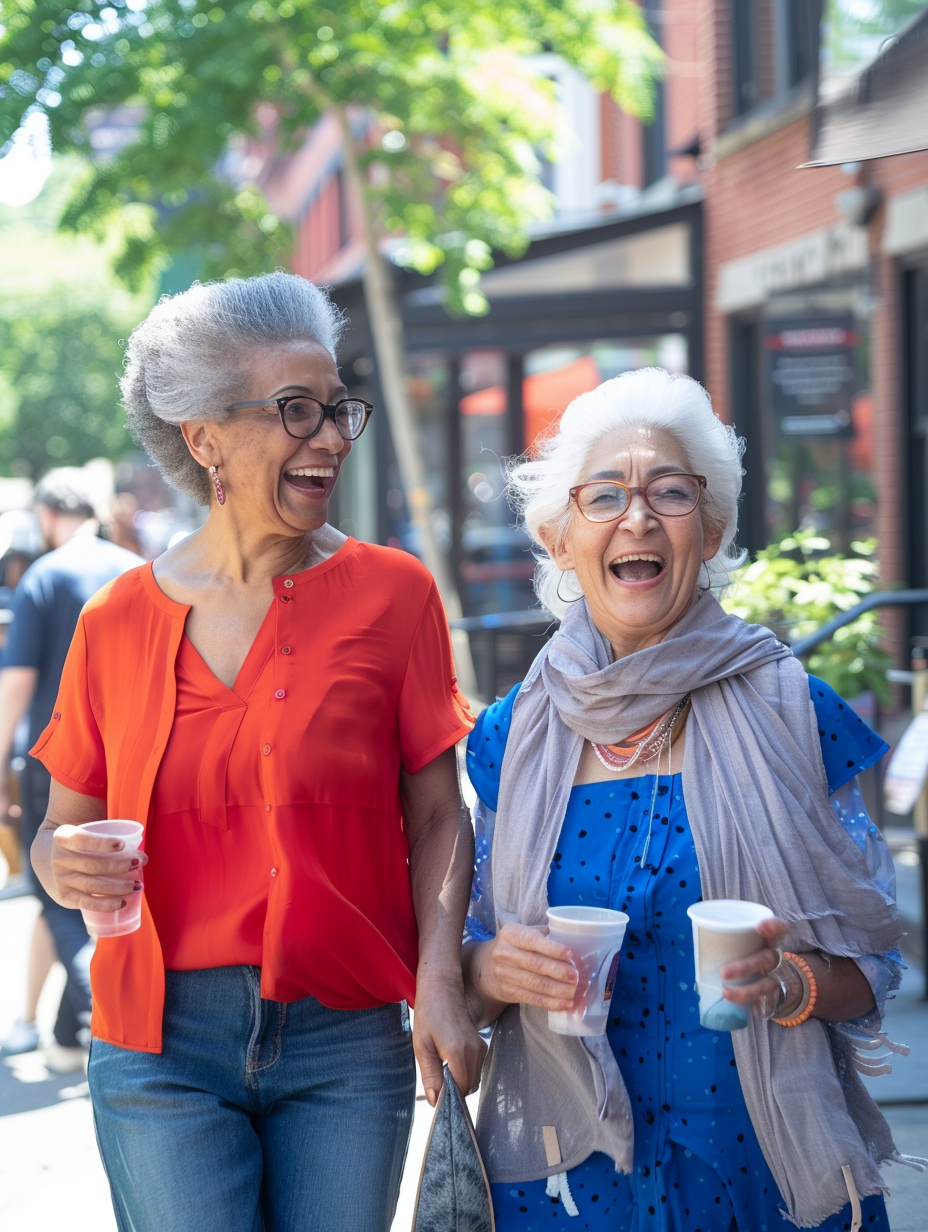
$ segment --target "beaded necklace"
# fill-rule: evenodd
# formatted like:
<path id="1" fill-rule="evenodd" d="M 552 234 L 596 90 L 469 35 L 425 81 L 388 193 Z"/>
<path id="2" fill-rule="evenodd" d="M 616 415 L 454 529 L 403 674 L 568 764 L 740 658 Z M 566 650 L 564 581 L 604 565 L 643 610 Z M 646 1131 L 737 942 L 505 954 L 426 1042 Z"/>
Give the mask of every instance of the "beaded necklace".
<path id="1" fill-rule="evenodd" d="M 661 716 L 645 729 L 635 733 L 625 741 L 612 745 L 604 745 L 591 742 L 594 753 L 603 766 L 612 772 L 617 773 L 639 762 L 646 763 L 658 755 L 670 736 L 673 728 L 689 701 L 689 694 L 686 694 L 675 708 Z"/>

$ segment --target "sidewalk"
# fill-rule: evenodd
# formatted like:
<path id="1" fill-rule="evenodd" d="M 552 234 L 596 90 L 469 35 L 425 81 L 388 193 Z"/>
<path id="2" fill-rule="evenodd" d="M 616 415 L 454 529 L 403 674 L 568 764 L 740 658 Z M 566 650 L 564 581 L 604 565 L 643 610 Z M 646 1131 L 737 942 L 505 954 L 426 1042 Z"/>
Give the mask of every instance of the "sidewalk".
<path id="1" fill-rule="evenodd" d="M 50 1076 L 37 1053 L 0 1062 L 0 1230 L 11 1232 L 116 1232 L 106 1184 L 96 1151 L 87 1088 L 80 1075 Z M 923 972 L 912 969 L 886 1018 L 889 1038 L 912 1045 L 912 1055 L 895 1059 L 894 1074 L 870 1081 L 874 1096 L 883 1106 L 900 1152 L 928 1157 L 928 1002 L 922 1001 Z M 37 906 L 31 898 L 0 900 L 0 1034 L 4 1034 L 17 1011 L 24 980 L 25 950 Z M 886 1172 L 892 1191 L 888 1204 L 893 1232 L 928 1232 L 928 1175 L 895 1165 Z M 432 1115 L 425 1101 L 419 1099 L 394 1232 L 410 1232 L 420 1165 Z M 62 983 L 53 976 L 40 1004 L 40 1020 L 50 1025 Z"/>

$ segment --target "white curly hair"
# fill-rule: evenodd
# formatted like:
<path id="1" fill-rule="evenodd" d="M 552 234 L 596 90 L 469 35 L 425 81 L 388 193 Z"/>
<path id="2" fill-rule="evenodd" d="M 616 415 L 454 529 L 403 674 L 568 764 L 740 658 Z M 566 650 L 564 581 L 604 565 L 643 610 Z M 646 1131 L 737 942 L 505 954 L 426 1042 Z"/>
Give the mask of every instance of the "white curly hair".
<path id="1" fill-rule="evenodd" d="M 573 570 L 561 571 L 546 549 L 540 533 L 544 530 L 557 546 L 562 544 L 573 515 L 567 492 L 581 480 L 602 438 L 642 426 L 666 431 L 680 444 L 692 469 L 708 479 L 700 511 L 706 526 L 721 531 L 721 547 L 707 563 L 710 588 L 720 591 L 728 583 L 731 570 L 743 564 L 746 554 L 736 547 L 738 502 L 741 491 L 743 440 L 714 413 L 707 391 L 691 377 L 671 374 L 657 367 L 626 372 L 571 401 L 555 428 L 539 442 L 535 456 L 513 459 L 508 468 L 508 495 L 513 508 L 519 512 L 536 547 L 535 591 L 542 606 L 559 618 L 582 593 Z"/>

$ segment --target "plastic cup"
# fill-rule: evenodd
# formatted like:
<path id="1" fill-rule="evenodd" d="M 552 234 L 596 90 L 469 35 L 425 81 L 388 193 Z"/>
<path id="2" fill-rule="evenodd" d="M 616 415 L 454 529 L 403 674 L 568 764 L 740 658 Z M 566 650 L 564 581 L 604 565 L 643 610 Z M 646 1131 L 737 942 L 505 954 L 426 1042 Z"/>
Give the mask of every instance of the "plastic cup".
<path id="1" fill-rule="evenodd" d="M 140 927 L 142 890 L 129 892 L 126 898 L 126 907 L 111 911 L 95 911 L 82 909 L 82 914 L 88 933 L 95 937 L 111 937 L 124 935 L 134 932 Z M 83 824 L 78 828 L 84 832 L 97 836 L 123 840 L 126 852 L 138 850 L 143 834 L 143 826 L 137 822 L 125 820 L 102 820 Z M 141 881 L 141 867 L 135 871 L 135 879 Z M 85 853 L 94 855 L 103 854 L 110 855 L 114 852 L 100 853 Z"/>
<path id="2" fill-rule="evenodd" d="M 571 906 L 549 908 L 547 914 L 551 939 L 570 948 L 579 977 L 573 1010 L 547 1013 L 549 1029 L 557 1034 L 580 1036 L 600 1035 L 604 1033 L 619 963 L 619 954 L 629 917 L 623 912 L 597 907 Z"/>
<path id="3" fill-rule="evenodd" d="M 762 976 L 757 975 L 745 980 L 723 980 L 719 973 L 721 967 L 731 961 L 749 956 L 769 944 L 756 930 L 756 925 L 774 915 L 768 907 L 749 901 L 723 899 L 698 902 L 686 909 L 693 926 L 696 978 L 699 1001 L 700 1025 L 715 1031 L 734 1031 L 748 1026 L 749 1014 L 744 1008 L 724 999 L 722 989 L 754 982 Z"/>

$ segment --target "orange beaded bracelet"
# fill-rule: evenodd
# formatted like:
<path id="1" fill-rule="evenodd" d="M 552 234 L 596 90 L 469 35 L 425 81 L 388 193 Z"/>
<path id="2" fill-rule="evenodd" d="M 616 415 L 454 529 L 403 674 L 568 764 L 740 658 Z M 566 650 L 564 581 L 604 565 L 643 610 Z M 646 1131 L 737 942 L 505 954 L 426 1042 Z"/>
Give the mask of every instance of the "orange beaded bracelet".
<path id="1" fill-rule="evenodd" d="M 817 999 L 817 983 L 812 969 L 804 959 L 793 953 L 784 951 L 782 957 L 793 965 L 798 972 L 804 988 L 804 996 L 794 1015 L 788 1018 L 772 1018 L 771 1021 L 783 1027 L 795 1027 L 805 1022 L 811 1015 L 815 1007 Z"/>

